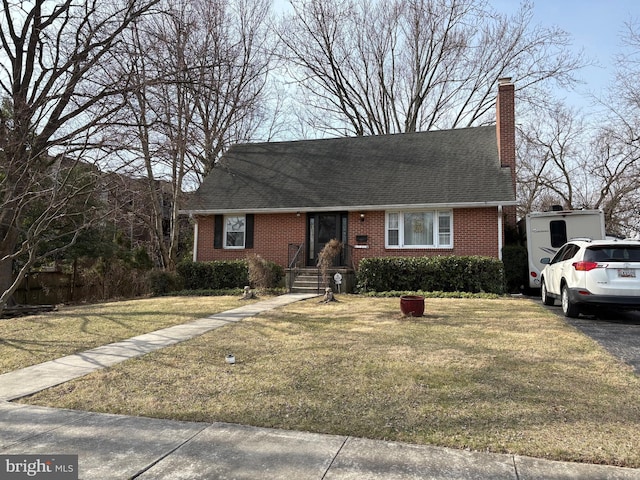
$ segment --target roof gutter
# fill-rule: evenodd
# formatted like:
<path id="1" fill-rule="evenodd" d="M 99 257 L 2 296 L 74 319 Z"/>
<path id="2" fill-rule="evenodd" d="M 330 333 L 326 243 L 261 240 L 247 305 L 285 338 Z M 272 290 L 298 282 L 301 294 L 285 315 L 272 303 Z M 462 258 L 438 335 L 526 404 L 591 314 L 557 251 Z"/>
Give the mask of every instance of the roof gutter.
<path id="1" fill-rule="evenodd" d="M 189 209 L 179 210 L 179 213 L 185 215 L 200 215 L 231 214 L 251 212 L 252 213 L 303 213 L 310 212 L 367 211 L 393 210 L 404 211 L 410 210 L 456 208 L 477 208 L 496 207 L 501 208 L 505 206 L 516 206 L 518 201 L 475 202 L 449 203 L 413 204 L 373 205 L 329 206 L 310 206 L 293 208 L 289 207 L 277 208 L 255 208 L 249 207 L 245 208 L 223 209 Z"/>

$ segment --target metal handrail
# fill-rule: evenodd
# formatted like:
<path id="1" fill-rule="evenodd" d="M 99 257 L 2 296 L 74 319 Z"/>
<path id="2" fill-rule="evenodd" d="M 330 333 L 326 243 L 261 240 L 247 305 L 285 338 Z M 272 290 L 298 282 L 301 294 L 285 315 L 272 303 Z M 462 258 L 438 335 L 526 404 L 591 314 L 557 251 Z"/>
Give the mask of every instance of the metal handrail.
<path id="1" fill-rule="evenodd" d="M 288 268 L 293 268 L 297 267 L 299 262 L 302 261 L 300 257 L 304 250 L 304 243 L 298 244 L 288 244 L 289 250 L 289 264 Z M 295 253 L 292 258 L 291 256 L 292 247 L 297 248 Z"/>
<path id="2" fill-rule="evenodd" d="M 342 258 L 341 259 L 341 264 L 351 269 L 354 269 L 353 261 L 353 257 L 354 247 L 348 244 L 343 244 L 343 248 L 341 254 Z"/>

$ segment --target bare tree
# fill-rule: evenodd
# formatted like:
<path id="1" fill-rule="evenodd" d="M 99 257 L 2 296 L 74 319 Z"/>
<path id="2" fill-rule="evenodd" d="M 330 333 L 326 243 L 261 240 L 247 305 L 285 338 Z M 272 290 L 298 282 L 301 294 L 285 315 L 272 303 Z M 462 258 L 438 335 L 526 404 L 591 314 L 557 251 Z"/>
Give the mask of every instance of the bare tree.
<path id="1" fill-rule="evenodd" d="M 640 70 L 640 37 L 637 24 L 628 24 L 623 40 L 628 49 L 617 57 L 615 79 L 608 96 L 600 101 L 601 111 L 596 112 L 598 124 L 588 124 L 582 113 L 558 103 L 550 109 L 551 101 L 543 108 L 530 111 L 526 122 L 520 126 L 518 153 L 518 196 L 520 217 L 533 210 L 545 209 L 556 203 L 566 208 L 595 208 L 603 210 L 608 233 L 624 236 L 637 236 L 640 232 L 640 192 L 637 186 L 640 182 L 640 84 L 637 80 Z"/>
<path id="2" fill-rule="evenodd" d="M 557 102 L 554 108 L 534 109 L 520 128 L 517 170 L 519 210 L 520 217 L 533 210 L 545 210 L 555 203 L 567 208 L 591 208 L 604 210 L 607 232 L 622 236 L 638 235 L 640 225 L 639 192 L 638 187 L 640 180 L 640 150 L 639 131 L 640 87 L 628 79 L 637 77 L 637 64 L 627 54 L 619 59 L 617 80 L 611 95 L 603 102 L 605 113 L 600 112 L 598 116 L 599 124 L 589 125 L 582 113 Z M 635 38 L 637 43 L 638 38 L 628 34 L 627 40 Z M 633 51 L 638 52 L 639 42 Z M 635 65 L 635 70 L 628 70 Z"/>
<path id="3" fill-rule="evenodd" d="M 533 109 L 525 122 L 519 128 L 517 179 L 518 186 L 517 193 L 519 202 L 517 214 L 521 217 L 531 211 L 548 209 L 556 203 L 567 209 L 595 207 L 595 203 L 591 197 L 591 192 L 594 187 L 589 178 L 585 178 L 588 153 L 589 132 L 580 112 L 557 102 L 553 108 Z"/>
<path id="4" fill-rule="evenodd" d="M 0 309 L 4 308 L 23 276 L 37 260 L 73 243 L 78 233 L 86 224 L 89 212 L 87 192 L 94 183 L 90 174 L 77 176 L 77 159 L 68 166 L 66 158 L 89 158 L 90 140 L 100 135 L 102 129 L 121 105 L 108 101 L 120 96 L 127 83 L 127 78 L 114 78 L 108 67 L 123 33 L 133 20 L 148 12 L 157 0 L 104 2 L 95 0 L 33 1 L 3 1 L 0 22 L 0 86 L 3 103 L 0 142 L 0 240 Z M 58 237 L 63 243 L 50 243 L 46 235 L 54 224 L 60 229 Z M 13 266 L 18 259 L 21 263 L 14 279 Z"/>
<path id="5" fill-rule="evenodd" d="M 163 13 L 136 23 L 131 38 L 131 49 L 123 59 L 122 70 L 134 72 L 137 89 L 127 100 L 126 114 L 130 119 L 118 127 L 132 163 L 148 181 L 148 200 L 154 211 L 148 222 L 163 267 L 171 269 L 175 266 L 179 235 L 179 210 L 184 190 L 197 185 L 212 168 L 223 151 L 232 143 L 251 138 L 264 121 L 264 106 L 267 81 L 273 62 L 273 47 L 269 28 L 269 2 L 265 0 L 181 0 L 162 3 Z M 169 203 L 162 193 L 163 186 L 170 186 Z M 169 232 L 162 224 L 169 220 Z"/>
<path id="6" fill-rule="evenodd" d="M 605 214 L 605 221 L 609 232 L 623 237 L 638 235 L 640 231 L 640 193 L 638 187 L 640 183 L 640 154 L 637 143 L 628 139 L 635 134 L 630 131 L 623 132 L 617 128 L 605 128 L 601 129 L 599 134 L 594 141 L 594 155 L 592 160 L 586 168 L 590 178 L 597 187 L 594 191 L 593 205 L 597 208 L 601 208 Z"/>
<path id="7" fill-rule="evenodd" d="M 616 74 L 608 96 L 602 101 L 607 114 L 600 116 L 605 121 L 598 125 L 593 144 L 594 157 L 589 170 L 592 177 L 596 179 L 599 186 L 596 204 L 605 211 L 608 226 L 612 233 L 624 236 L 640 236 L 640 192 L 638 188 L 640 181 L 640 83 L 638 79 L 640 75 L 640 24 L 632 22 L 625 25 L 625 30 L 622 38 L 624 49 L 616 58 Z"/>
<path id="8" fill-rule="evenodd" d="M 540 103 L 547 95 L 539 95 L 551 81 L 566 85 L 574 84 L 573 72 L 585 64 L 582 56 L 568 54 L 569 36 L 562 30 L 532 25 L 532 3 L 524 2 L 514 16 L 497 14 L 482 0 L 401 0 L 379 1 L 355 0 L 291 0 L 293 12 L 282 20 L 281 34 L 291 66 L 289 75 L 298 82 L 310 115 L 309 121 L 327 132 L 362 135 L 420 131 L 441 128 L 464 127 L 493 121 L 496 85 L 499 77 L 516 77 L 520 102 Z"/>
<path id="9" fill-rule="evenodd" d="M 609 233 L 625 236 L 636 230 L 638 218 L 638 192 L 639 168 L 637 147 L 627 141 L 632 133 L 628 124 L 626 132 L 619 122 L 615 128 L 608 124 L 589 126 L 581 112 L 558 103 L 554 110 L 545 109 L 529 117 L 529 121 L 521 126 L 519 137 L 518 154 L 519 160 L 517 172 L 518 192 L 518 213 L 520 217 L 534 210 L 547 210 L 556 203 L 567 209 L 602 209 L 605 214 L 605 222 Z"/>

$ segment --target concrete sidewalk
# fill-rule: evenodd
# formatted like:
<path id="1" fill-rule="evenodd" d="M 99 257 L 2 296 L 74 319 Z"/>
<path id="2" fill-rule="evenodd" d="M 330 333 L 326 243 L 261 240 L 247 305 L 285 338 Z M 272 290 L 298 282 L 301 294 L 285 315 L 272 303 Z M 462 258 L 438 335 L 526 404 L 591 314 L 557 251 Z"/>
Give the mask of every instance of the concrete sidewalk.
<path id="1" fill-rule="evenodd" d="M 549 461 L 503 454 L 487 454 L 435 447 L 372 440 L 342 436 L 270 429 L 220 423 L 197 423 L 36 407 L 0 402 L 0 454 L 78 454 L 80 479 L 112 480 L 136 478 L 153 480 L 200 479 L 321 480 L 340 479 L 397 480 L 420 479 L 473 480 L 477 479 L 508 480 L 540 479 L 557 480 L 625 480 L 640 479 L 640 470 Z"/>
<path id="2" fill-rule="evenodd" d="M 421 479 L 556 479 L 640 480 L 640 470 L 552 461 L 502 454 L 488 454 L 436 447 L 388 442 L 342 436 L 270 429 L 220 423 L 199 423 L 105 414 L 13 404 L 6 401 L 58 384 L 107 366 L 187 339 L 226 324 L 312 296 L 308 295 L 284 295 L 182 325 L 169 328 L 0 376 L 0 421 L 0 454 L 73 454 L 79 457 L 79 479 L 152 479 L 156 480 L 193 479 L 380 479 L 390 480 Z"/>

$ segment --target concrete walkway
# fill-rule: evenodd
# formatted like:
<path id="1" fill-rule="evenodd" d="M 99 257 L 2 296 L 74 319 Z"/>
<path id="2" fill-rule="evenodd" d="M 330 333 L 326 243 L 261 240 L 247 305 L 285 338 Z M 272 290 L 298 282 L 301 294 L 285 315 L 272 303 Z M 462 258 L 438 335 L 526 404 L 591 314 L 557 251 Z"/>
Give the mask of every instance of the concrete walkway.
<path id="1" fill-rule="evenodd" d="M 86 351 L 0 375 L 0 401 L 7 401 L 22 397 L 88 374 L 92 372 L 121 362 L 192 338 L 228 324 L 237 322 L 245 318 L 257 315 L 265 311 L 317 296 L 313 294 L 287 294 L 251 304 L 186 323 L 166 328 Z"/>
<path id="2" fill-rule="evenodd" d="M 312 296 L 308 295 L 285 295 L 165 329 L 0 376 L 0 455 L 55 454 L 79 455 L 79 479 L 152 479 L 157 480 L 194 479 L 373 479 L 395 480 L 416 479 L 545 479 L 556 480 L 565 479 L 640 480 L 640 470 L 542 460 L 519 456 L 481 453 L 435 447 L 372 440 L 343 436 L 279 430 L 221 423 L 199 423 L 105 414 L 13 404 L 8 401 L 78 377 L 93 371 L 188 339 L 232 322 Z M 0 479 L 5 471 L 0 463 Z"/>

